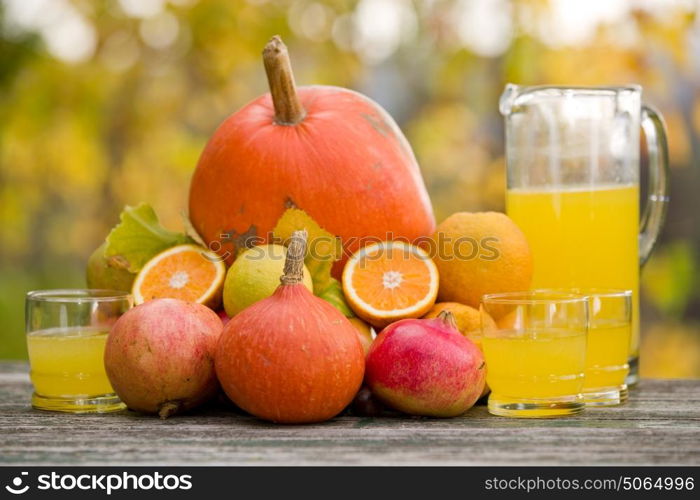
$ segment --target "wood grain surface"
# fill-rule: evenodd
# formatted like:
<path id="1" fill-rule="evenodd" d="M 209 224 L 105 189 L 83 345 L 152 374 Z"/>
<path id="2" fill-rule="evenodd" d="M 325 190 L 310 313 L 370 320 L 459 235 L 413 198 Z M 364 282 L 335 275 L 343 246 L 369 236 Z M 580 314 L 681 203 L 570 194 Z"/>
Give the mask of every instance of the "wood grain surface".
<path id="1" fill-rule="evenodd" d="M 262 422 L 231 409 L 213 406 L 189 415 L 177 416 L 165 421 L 127 411 L 101 415 L 71 415 L 32 410 L 29 404 L 31 388 L 25 363 L 2 362 L 0 366 L 0 464 L 32 465 L 241 465 L 523 465 L 700 465 L 700 380 L 644 380 L 631 393 L 631 399 L 625 406 L 603 409 L 588 409 L 580 416 L 546 420 L 505 419 L 489 415 L 485 406 L 476 406 L 461 418 L 433 419 L 405 417 L 369 418 L 342 416 L 323 424 L 299 426 L 278 426 Z"/>

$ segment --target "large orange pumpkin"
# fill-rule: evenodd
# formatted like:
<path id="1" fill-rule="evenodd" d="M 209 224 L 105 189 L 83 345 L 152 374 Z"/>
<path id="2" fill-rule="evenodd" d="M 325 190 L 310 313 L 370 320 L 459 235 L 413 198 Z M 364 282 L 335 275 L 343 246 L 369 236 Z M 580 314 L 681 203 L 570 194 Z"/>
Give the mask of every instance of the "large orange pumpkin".
<path id="1" fill-rule="evenodd" d="M 246 237 L 257 236 L 265 240 L 286 208 L 293 206 L 304 210 L 329 232 L 340 236 L 349 253 L 357 249 L 362 238 L 407 238 L 411 240 L 433 234 L 435 223 L 429 198 L 411 148 L 393 119 L 377 104 L 365 96 L 347 89 L 329 86 L 295 87 L 286 47 L 277 36 L 265 46 L 263 57 L 271 92 L 256 99 L 226 119 L 213 135 L 202 154 L 192 179 L 189 204 L 190 218 L 195 228 L 210 246 L 228 257 L 229 263 Z M 342 268 L 344 258 L 334 270 L 336 276 Z"/>

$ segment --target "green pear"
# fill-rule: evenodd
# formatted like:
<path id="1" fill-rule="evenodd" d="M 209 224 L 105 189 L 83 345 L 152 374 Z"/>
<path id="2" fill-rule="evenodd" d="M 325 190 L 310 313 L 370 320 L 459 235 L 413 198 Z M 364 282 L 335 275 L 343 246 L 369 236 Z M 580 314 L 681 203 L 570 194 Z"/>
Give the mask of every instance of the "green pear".
<path id="1" fill-rule="evenodd" d="M 136 274 L 130 272 L 122 266 L 119 265 L 118 259 L 112 258 L 106 258 L 104 255 L 106 245 L 106 241 L 92 253 L 87 262 L 86 275 L 87 287 L 93 289 L 109 289 L 130 292 L 135 278 Z"/>

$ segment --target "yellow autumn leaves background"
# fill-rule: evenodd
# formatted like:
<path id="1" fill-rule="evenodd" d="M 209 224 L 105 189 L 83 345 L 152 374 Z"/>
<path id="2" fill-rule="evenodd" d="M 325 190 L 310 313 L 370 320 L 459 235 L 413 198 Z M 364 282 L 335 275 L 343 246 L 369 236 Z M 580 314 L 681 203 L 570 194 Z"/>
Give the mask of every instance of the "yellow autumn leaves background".
<path id="1" fill-rule="evenodd" d="M 697 198 L 700 187 L 700 8 L 695 0 L 607 0 L 603 2 L 557 0 L 0 0 L 0 359 L 25 359 L 23 331 L 23 295 L 29 289 L 84 286 L 84 260 L 101 242 L 125 204 L 151 203 L 168 229 L 181 230 L 190 176 L 206 139 L 226 116 L 267 89 L 259 52 L 272 34 L 280 34 L 290 48 L 298 84 L 333 84 L 357 89 L 381 103 L 397 120 L 414 147 L 439 220 L 458 210 L 503 210 L 504 198 L 503 126 L 496 102 L 505 84 L 642 84 L 646 101 L 660 109 L 668 124 L 672 168 L 670 212 L 660 245 L 642 275 L 642 374 L 646 376 L 700 377 L 700 225 L 697 221 Z"/>

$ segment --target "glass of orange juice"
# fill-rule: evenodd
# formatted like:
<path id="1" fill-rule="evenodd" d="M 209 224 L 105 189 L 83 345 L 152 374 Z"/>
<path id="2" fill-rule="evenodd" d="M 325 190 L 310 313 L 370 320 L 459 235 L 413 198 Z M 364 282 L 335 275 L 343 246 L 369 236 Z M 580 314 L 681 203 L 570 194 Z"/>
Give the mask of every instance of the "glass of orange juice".
<path id="1" fill-rule="evenodd" d="M 104 349 L 108 333 L 113 323 L 134 304 L 130 293 L 108 290 L 76 290 L 49 290 L 28 292 L 26 299 L 26 334 L 30 365 L 30 377 L 33 385 L 32 406 L 37 409 L 77 413 L 107 412 L 120 410 L 125 407 L 116 395 L 107 378 L 104 366 Z"/>
<path id="2" fill-rule="evenodd" d="M 541 290 L 486 295 L 482 297 L 481 311 L 496 320 L 497 328 L 486 327 L 489 323 L 482 321 L 482 340 L 487 369 L 487 382 L 491 390 L 488 402 L 489 413 L 500 416 L 530 418 L 555 417 L 576 414 L 585 408 L 583 393 L 588 322 L 588 297 L 580 294 Z"/>
<path id="3" fill-rule="evenodd" d="M 632 333 L 632 298 L 633 294 L 631 290 L 602 289 L 579 290 L 575 291 L 589 297 L 589 324 L 584 389 L 584 398 L 587 406 L 610 406 L 620 404 L 627 400 L 628 390 L 625 381 L 629 368 L 627 357 L 629 343 Z"/>

